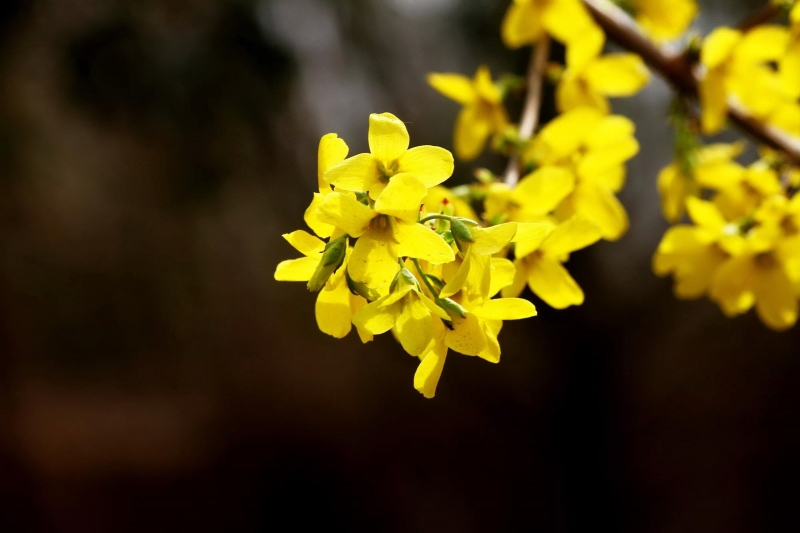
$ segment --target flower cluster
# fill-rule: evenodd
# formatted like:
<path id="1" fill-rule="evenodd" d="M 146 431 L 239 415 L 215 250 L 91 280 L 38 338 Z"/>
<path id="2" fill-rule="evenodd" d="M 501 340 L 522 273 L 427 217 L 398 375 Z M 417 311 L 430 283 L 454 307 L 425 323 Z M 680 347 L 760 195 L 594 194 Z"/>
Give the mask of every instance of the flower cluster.
<path id="1" fill-rule="evenodd" d="M 474 219 L 460 215 L 448 198 L 451 194 L 439 186 L 453 173 L 453 156 L 445 149 L 432 146 L 409 147 L 409 136 L 405 125 L 392 114 L 371 114 L 369 125 L 369 152 L 347 158 L 348 146 L 336 134 L 329 134 L 320 139 L 318 172 L 319 188 L 305 214 L 305 220 L 316 236 L 300 229 L 283 237 L 305 257 L 281 262 L 274 273 L 278 281 L 305 281 L 309 290 L 317 292 L 316 317 L 320 330 L 340 339 L 348 334 L 354 325 L 363 343 L 390 330 L 406 351 L 421 360 L 414 378 L 415 387 L 428 398 L 433 396 L 449 349 L 497 363 L 501 354 L 497 338 L 504 320 L 528 318 L 537 314 L 533 303 L 517 298 L 493 298 L 515 280 L 515 266 L 501 255 L 513 242 L 533 250 L 551 231 L 547 224 L 510 222 L 484 227 Z M 470 208 L 462 204 L 469 215 Z"/>
<path id="2" fill-rule="evenodd" d="M 800 183 L 800 171 L 770 154 L 746 167 L 735 161 L 744 147 L 738 144 L 696 145 L 682 163 L 677 162 L 663 170 L 658 182 L 665 195 L 664 208 L 667 219 L 679 221 L 684 207 L 692 224 L 676 224 L 666 232 L 654 257 L 653 268 L 658 275 L 673 274 L 675 294 L 680 299 L 694 299 L 707 295 L 730 317 L 745 313 L 754 306 L 763 323 L 774 330 L 784 330 L 794 325 L 798 317 L 798 298 L 800 294 L 800 196 L 793 194 Z"/>
<path id="3" fill-rule="evenodd" d="M 700 62 L 704 72 L 700 84 L 700 95 L 702 106 L 702 128 L 704 133 L 710 134 L 717 133 L 723 128 L 730 105 L 742 106 L 751 116 L 780 128 L 791 134 L 800 135 L 800 3 L 796 3 L 789 13 L 789 26 L 777 25 L 759 25 L 745 31 L 726 27 L 717 28 L 703 41 L 700 57 Z"/>

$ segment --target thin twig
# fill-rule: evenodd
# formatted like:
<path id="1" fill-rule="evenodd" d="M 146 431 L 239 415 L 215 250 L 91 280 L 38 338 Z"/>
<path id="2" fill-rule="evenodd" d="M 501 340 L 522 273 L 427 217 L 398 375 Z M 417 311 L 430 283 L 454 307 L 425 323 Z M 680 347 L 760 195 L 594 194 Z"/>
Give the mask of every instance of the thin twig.
<path id="1" fill-rule="evenodd" d="M 780 14 L 781 10 L 777 4 L 771 2 L 747 17 L 738 25 L 738 29 L 745 31 L 749 30 L 755 27 L 770 21 L 775 18 Z"/>
<path id="2" fill-rule="evenodd" d="M 698 81 L 692 69 L 692 65 L 683 54 L 678 55 L 668 52 L 643 35 L 634 21 L 622 10 L 606 0 L 582 0 L 595 20 L 603 29 L 608 37 L 624 48 L 641 56 L 650 67 L 668 81 L 678 92 L 697 99 L 698 89 Z M 800 139 L 792 136 L 753 117 L 735 103 L 730 103 L 729 118 L 740 129 L 762 143 L 783 152 L 795 164 L 800 165 Z"/>
<path id="3" fill-rule="evenodd" d="M 539 121 L 542 95 L 542 89 L 544 73 L 549 55 L 549 39 L 548 35 L 543 35 L 532 54 L 526 79 L 527 91 L 525 104 L 520 122 L 519 133 L 520 140 L 528 140 L 533 134 Z M 515 153 L 510 160 L 504 176 L 505 183 L 513 187 L 518 182 L 520 175 L 520 161 L 519 154 Z"/>

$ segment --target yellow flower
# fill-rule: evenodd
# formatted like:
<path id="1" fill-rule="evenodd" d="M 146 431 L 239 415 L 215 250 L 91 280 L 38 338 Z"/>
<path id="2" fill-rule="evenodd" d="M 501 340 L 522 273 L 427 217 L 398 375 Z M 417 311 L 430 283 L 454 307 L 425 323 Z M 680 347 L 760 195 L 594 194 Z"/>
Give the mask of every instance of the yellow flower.
<path id="1" fill-rule="evenodd" d="M 665 41 L 679 38 L 687 29 L 697 14 L 698 8 L 695 0 L 631 0 L 634 9 L 636 22 L 651 36 L 657 41 Z"/>
<path id="2" fill-rule="evenodd" d="M 513 189 L 504 183 L 493 183 L 488 186 L 484 203 L 485 211 L 484 218 L 490 221 L 497 220 L 504 220 L 522 222 L 534 222 L 545 221 L 548 215 L 568 196 L 574 191 L 576 179 L 575 174 L 569 170 L 558 166 L 543 166 L 524 176 Z"/>
<path id="3" fill-rule="evenodd" d="M 708 292 L 711 282 L 719 267 L 728 256 L 720 244 L 727 238 L 734 238 L 726 220 L 714 205 L 691 196 L 687 201 L 687 207 L 690 217 L 696 225 L 675 225 L 667 231 L 661 241 L 653 259 L 653 269 L 657 276 L 665 276 L 672 273 L 675 281 L 674 291 L 677 297 L 683 299 L 699 298 Z M 735 239 L 728 247 L 734 251 L 737 247 Z"/>
<path id="4" fill-rule="evenodd" d="M 488 136 L 504 131 L 509 122 L 502 100 L 502 92 L 492 81 L 488 67 L 480 66 L 472 80 L 459 74 L 443 73 L 433 73 L 428 75 L 428 83 L 440 93 L 464 106 L 457 119 L 454 135 L 454 146 L 456 154 L 460 159 L 467 161 L 476 158 L 483 150 Z"/>
<path id="5" fill-rule="evenodd" d="M 377 201 L 395 176 L 405 174 L 408 181 L 418 182 L 415 188 L 421 186 L 425 188 L 440 184 L 452 175 L 454 167 L 452 154 L 443 148 L 432 146 L 421 146 L 409 149 L 409 137 L 405 124 L 391 113 L 371 114 L 368 137 L 370 152 L 351 157 L 327 169 L 323 176 L 324 180 L 342 191 L 368 192 L 371 199 Z"/>
<path id="6" fill-rule="evenodd" d="M 599 40 L 601 48 L 604 38 L 604 34 L 592 19 L 580 0 L 514 0 L 504 17 L 501 30 L 503 41 L 511 49 L 534 44 L 546 33 L 568 46 L 568 54 L 577 52 L 579 48 L 595 49 Z M 575 45 L 575 51 L 570 51 L 571 45 Z"/>
<path id="7" fill-rule="evenodd" d="M 624 234 L 628 227 L 628 219 L 626 211 L 614 194 L 622 188 L 625 176 L 624 163 L 638 152 L 639 146 L 633 135 L 635 127 L 631 121 L 621 116 L 605 116 L 594 108 L 583 107 L 566 112 L 546 125 L 534 139 L 523 157 L 540 167 L 555 166 L 565 169 L 572 173 L 575 179 L 574 189 L 556 208 L 555 215 L 558 220 L 567 220 L 575 214 L 592 222 L 599 227 L 605 240 L 616 240 Z"/>
<path id="8" fill-rule="evenodd" d="M 319 292 L 315 306 L 315 311 L 318 327 L 322 332 L 337 338 L 343 338 L 350 332 L 352 316 L 368 302 L 362 297 L 351 293 L 347 286 L 345 275 L 347 264 L 347 252 L 344 258 Z M 294 247 L 306 257 L 281 262 L 277 267 L 274 277 L 279 281 L 309 281 L 317 270 L 323 258 L 325 242 L 301 230 L 282 236 Z M 372 335 L 365 331 L 357 330 L 363 342 L 372 341 Z"/>
<path id="9" fill-rule="evenodd" d="M 332 236 L 335 228 L 318 220 L 317 211 L 324 196 L 332 191 L 331 186 L 323 178 L 324 174 L 329 168 L 342 161 L 347 157 L 349 149 L 345 142 L 333 133 L 322 136 L 318 149 L 318 173 L 317 171 L 319 193 L 315 193 L 312 202 L 304 214 L 305 223 L 320 237 L 325 238 Z"/>
<path id="10" fill-rule="evenodd" d="M 562 112 L 584 106 L 592 107 L 604 113 L 608 113 L 610 109 L 608 97 L 629 97 L 640 91 L 649 82 L 649 73 L 640 55 L 629 53 L 600 55 L 601 47 L 588 60 L 579 65 L 567 63 L 567 67 L 559 79 L 556 91 L 557 109 Z"/>
<path id="11" fill-rule="evenodd" d="M 468 202 L 460 198 L 449 189 L 442 186 L 436 186 L 428 189 L 427 195 L 422 201 L 425 211 L 429 213 L 435 213 L 444 210 L 449 211 L 445 214 L 471 219 L 476 221 L 480 219 Z"/>
<path id="12" fill-rule="evenodd" d="M 584 219 L 574 217 L 554 227 L 546 237 L 522 238 L 515 239 L 515 257 L 516 275 L 512 284 L 502 290 L 504 296 L 518 296 L 524 288 L 526 282 L 533 292 L 553 308 L 563 309 L 572 305 L 581 305 L 584 300 L 584 293 L 562 264 L 572 252 L 582 249 L 598 241 L 601 237 L 601 232 L 596 225 Z"/>
<path id="13" fill-rule="evenodd" d="M 401 256 L 413 257 L 435 263 L 451 262 L 454 258 L 453 251 L 440 235 L 417 222 L 421 202 L 428 190 L 409 174 L 395 175 L 372 208 L 358 201 L 353 193 L 333 192 L 325 197 L 319 208 L 319 219 L 351 237 L 357 238 L 349 263 L 348 271 L 353 280 L 373 289 L 381 291 L 388 287 L 398 270 L 397 259 Z"/>
<path id="14" fill-rule="evenodd" d="M 737 174 L 737 178 L 731 182 L 717 188 L 717 192 L 712 200 L 727 219 L 732 220 L 737 218 L 750 216 L 766 199 L 780 194 L 783 190 L 778 173 L 763 161 L 758 161 Z"/>
<path id="15" fill-rule="evenodd" d="M 677 154 L 678 160 L 664 168 L 658 175 L 657 183 L 661 199 L 662 211 L 667 221 L 675 223 L 683 216 L 687 197 L 698 195 L 701 187 L 716 189 L 730 187 L 738 183 L 745 172 L 743 167 L 733 160 L 743 152 L 744 145 L 740 143 L 733 144 L 718 144 L 702 147 L 698 149 L 693 148 L 690 153 Z"/>
<path id="16" fill-rule="evenodd" d="M 728 98 L 734 95 L 754 117 L 761 119 L 768 117 L 785 98 L 785 91 L 782 86 L 779 74 L 768 65 L 782 59 L 789 42 L 789 34 L 786 28 L 778 26 L 759 26 L 745 33 L 726 27 L 715 29 L 704 41 L 701 51 L 701 62 L 706 72 L 700 82 L 699 91 L 702 108 L 701 122 L 704 133 L 711 134 L 716 133 L 722 129 L 729 109 Z"/>
<path id="17" fill-rule="evenodd" d="M 397 275 L 394 290 L 390 293 L 366 305 L 353 316 L 353 322 L 357 327 L 374 335 L 384 333 L 391 330 L 407 352 L 412 355 L 419 356 L 423 354 L 433 340 L 434 330 L 434 316 L 448 320 L 448 314 L 423 294 L 415 278 L 407 269 L 403 268 Z"/>
<path id="18" fill-rule="evenodd" d="M 440 280 L 443 286 L 440 290 L 428 291 L 448 312 L 447 326 L 435 319 L 434 338 L 425 353 L 420 356 L 421 361 L 414 378 L 415 388 L 428 398 L 433 397 L 449 349 L 468 355 L 473 355 L 495 363 L 499 362 L 501 351 L 497 337 L 502 327 L 502 321 L 527 318 L 536 314 L 535 308 L 530 302 L 516 298 L 491 299 L 503 288 L 513 282 L 515 270 L 513 264 L 508 259 L 491 256 L 507 246 L 516 232 L 532 238 L 544 235 L 546 229 L 540 224 L 504 224 L 490 228 L 471 228 L 475 236 L 462 258 L 448 264 L 429 267 L 425 274 L 430 274 Z"/>

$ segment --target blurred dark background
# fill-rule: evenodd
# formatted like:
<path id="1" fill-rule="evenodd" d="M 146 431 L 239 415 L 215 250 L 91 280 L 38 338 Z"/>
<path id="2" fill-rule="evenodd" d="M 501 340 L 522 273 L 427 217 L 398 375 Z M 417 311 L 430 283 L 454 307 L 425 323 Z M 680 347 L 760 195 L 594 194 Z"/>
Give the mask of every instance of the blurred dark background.
<path id="1" fill-rule="evenodd" d="M 737 532 L 797 530 L 800 465 L 800 327 L 779 335 L 764 328 L 752 314 L 729 321 L 709 301 L 679 302 L 671 294 L 671 282 L 652 275 L 649 260 L 666 226 L 659 212 L 654 176 L 670 160 L 671 136 L 665 121 L 670 92 L 659 79 L 634 99 L 615 102 L 615 110 L 636 119 L 642 151 L 629 167 L 629 183 L 621 196 L 633 224 L 619 243 L 603 243 L 574 255 L 569 266 L 587 293 L 586 305 L 557 313 L 539 302 L 539 318 L 507 324 L 501 336 L 504 354 L 499 366 L 451 353 L 435 400 L 426 401 L 411 386 L 416 363 L 387 335 L 364 347 L 354 334 L 340 342 L 315 329 L 312 295 L 300 284 L 276 283 L 272 276 L 277 263 L 296 254 L 279 235 L 299 228 L 316 182 L 316 144 L 323 133 L 338 132 L 356 153 L 365 151 L 368 113 L 390 111 L 407 121 L 413 143 L 450 146 L 456 106 L 425 85 L 427 71 L 473 72 L 483 62 L 496 73 L 524 70 L 528 51 L 507 52 L 498 38 L 505 0 L 6 0 L 0 4 L 0 521 L 3 531 L 262 531 L 323 527 L 396 531 L 571 531 Z M 735 23 L 760 2 L 705 1 L 697 29 Z M 460 164 L 451 184 L 469 181 L 472 165 Z M 500 171 L 504 161 L 487 156 L 477 163 Z"/>

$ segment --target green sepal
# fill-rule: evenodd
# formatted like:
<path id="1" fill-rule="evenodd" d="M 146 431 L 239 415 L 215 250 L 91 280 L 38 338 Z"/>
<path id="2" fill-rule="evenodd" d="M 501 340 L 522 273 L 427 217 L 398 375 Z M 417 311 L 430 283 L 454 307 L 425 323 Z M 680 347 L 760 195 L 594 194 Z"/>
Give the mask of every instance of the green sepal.
<path id="1" fill-rule="evenodd" d="M 329 278 L 339 267 L 343 263 L 347 249 L 347 240 L 348 236 L 344 235 L 338 239 L 328 242 L 323 253 L 320 261 L 309 281 L 307 285 L 308 290 L 312 292 L 317 292 L 322 289 Z"/>
<path id="2" fill-rule="evenodd" d="M 470 231 L 468 226 L 461 220 L 454 218 L 450 220 L 451 230 L 453 235 L 458 241 L 465 242 L 473 242 L 474 239 Z"/>
<path id="3" fill-rule="evenodd" d="M 465 318 L 468 312 L 465 308 L 453 300 L 449 298 L 437 298 L 435 301 L 436 304 L 447 312 L 453 314 L 460 316 L 461 318 Z"/>

